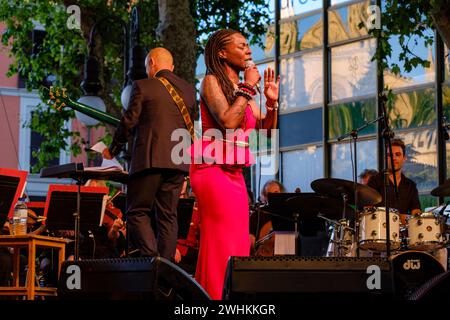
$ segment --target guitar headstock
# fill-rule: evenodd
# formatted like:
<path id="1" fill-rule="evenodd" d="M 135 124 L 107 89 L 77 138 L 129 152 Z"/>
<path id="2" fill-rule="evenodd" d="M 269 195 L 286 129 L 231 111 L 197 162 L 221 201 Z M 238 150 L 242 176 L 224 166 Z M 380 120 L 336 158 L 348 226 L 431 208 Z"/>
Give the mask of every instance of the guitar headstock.
<path id="1" fill-rule="evenodd" d="M 66 106 L 69 99 L 66 92 L 68 90 L 65 88 L 63 88 L 52 86 L 51 85 L 49 89 L 45 88 L 43 90 L 44 96 L 47 100 L 47 104 L 56 109 L 59 111 L 64 107 Z"/>

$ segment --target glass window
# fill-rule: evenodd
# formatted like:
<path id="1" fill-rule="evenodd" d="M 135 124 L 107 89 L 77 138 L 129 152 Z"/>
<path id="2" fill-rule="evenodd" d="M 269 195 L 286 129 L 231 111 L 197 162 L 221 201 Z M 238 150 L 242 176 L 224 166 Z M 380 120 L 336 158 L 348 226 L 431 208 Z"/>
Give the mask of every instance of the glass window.
<path id="1" fill-rule="evenodd" d="M 368 34 L 366 27 L 360 28 L 358 26 L 360 22 L 368 20 L 368 16 L 367 9 L 370 4 L 370 0 L 363 2 L 354 4 L 337 9 L 328 11 L 329 35 L 328 39 L 330 43 L 336 42 L 363 36 Z"/>
<path id="2" fill-rule="evenodd" d="M 323 27 L 322 16 L 319 14 L 301 18 L 295 21 L 289 21 L 280 24 L 280 51 L 281 55 L 292 53 L 296 51 L 313 48 L 323 45 L 323 33 L 322 29 Z"/>
<path id="3" fill-rule="evenodd" d="M 332 101 L 352 97 L 375 94 L 376 90 L 376 63 L 371 60 L 376 48 L 376 41 L 371 39 L 336 47 L 331 49 L 331 53 L 332 63 L 331 61 Z"/>
<path id="4" fill-rule="evenodd" d="M 443 92 L 443 113 L 445 117 L 445 120 L 446 124 L 450 124 L 450 85 L 446 84 L 444 84 L 442 88 Z M 448 138 L 446 144 L 446 154 L 447 170 L 446 175 L 447 173 L 447 178 L 450 178 L 450 138 Z M 447 133 L 450 134 L 450 130 L 447 130 Z"/>
<path id="5" fill-rule="evenodd" d="M 436 120 L 434 90 L 432 89 L 423 89 L 415 91 L 400 93 L 395 95 L 395 102 L 392 107 L 388 105 L 388 111 L 391 125 L 395 128 L 411 128 L 423 126 L 432 125 Z"/>
<path id="6" fill-rule="evenodd" d="M 400 67 L 400 72 L 397 76 L 388 69 L 384 71 L 384 79 L 385 85 L 389 86 L 391 89 L 396 88 L 401 88 L 424 83 L 433 82 L 435 79 L 435 50 L 433 45 L 426 47 L 422 38 L 415 36 L 404 40 L 408 43 L 408 47 L 414 55 L 426 60 L 430 61 L 430 68 L 425 68 L 421 66 L 417 66 L 410 71 L 406 71 L 404 67 L 404 63 L 399 60 L 399 56 L 402 51 L 399 42 L 399 37 L 395 36 L 390 39 L 389 42 L 392 48 L 391 58 L 388 60 L 388 64 L 395 63 Z M 431 35 L 433 34 L 431 30 L 426 30 L 427 35 Z M 411 54 L 407 55 L 411 58 L 415 57 Z"/>
<path id="7" fill-rule="evenodd" d="M 421 209 L 423 212 L 428 211 L 437 206 L 439 198 L 426 194 L 423 194 L 419 195 L 419 200 L 421 205 Z M 448 199 L 445 200 L 448 201 Z"/>
<path id="8" fill-rule="evenodd" d="M 297 45 L 298 29 L 297 22 L 295 21 L 288 21 L 290 22 L 285 22 L 280 24 L 280 51 L 281 55 L 283 55 L 293 53 L 297 50 Z"/>
<path id="9" fill-rule="evenodd" d="M 362 126 L 367 122 L 376 119 L 376 104 L 374 98 L 369 100 L 358 101 L 329 106 L 329 139 L 336 138 Z M 357 134 L 360 135 L 375 133 L 376 131 L 376 124 L 374 123 L 362 130 Z"/>
<path id="10" fill-rule="evenodd" d="M 279 123 L 280 147 L 287 147 L 317 143 L 323 139 L 323 108 L 319 107 L 297 112 L 286 113 L 279 116 Z"/>
<path id="11" fill-rule="evenodd" d="M 275 34 L 274 26 L 273 24 L 269 26 L 267 31 L 265 35 L 261 36 L 262 44 L 263 42 L 263 47 L 262 47 L 258 45 L 251 45 L 252 57 L 252 59 L 256 62 L 260 60 L 263 60 L 267 58 L 274 58 L 275 54 L 275 39 L 274 32 Z"/>
<path id="12" fill-rule="evenodd" d="M 257 200 L 262 188 L 266 182 L 270 180 L 275 179 L 275 174 L 272 174 L 274 170 L 266 170 L 274 161 L 278 162 L 278 154 L 276 160 L 273 156 L 267 155 L 263 155 L 256 157 L 256 164 L 252 166 L 252 184 L 254 192 L 255 199 Z"/>
<path id="13" fill-rule="evenodd" d="M 306 13 L 315 10 L 322 8 L 322 0 L 281 0 L 281 10 L 280 14 L 282 19 L 287 18 L 292 16 Z"/>
<path id="14" fill-rule="evenodd" d="M 294 108 L 307 106 L 313 104 L 322 103 L 323 99 L 323 55 L 321 50 L 316 51 L 304 54 L 298 57 L 292 57 L 287 59 L 283 59 L 280 61 L 281 87 L 280 110 L 285 111 Z"/>
<path id="15" fill-rule="evenodd" d="M 446 118 L 446 122 L 450 124 L 450 85 L 448 84 L 443 84 L 442 88 L 443 96 L 443 113 Z"/>
<path id="16" fill-rule="evenodd" d="M 288 192 L 292 192 L 299 186 L 302 192 L 313 192 L 313 191 L 310 185 L 312 181 L 323 177 L 323 146 L 311 146 L 304 149 L 292 151 L 287 151 L 282 153 L 282 181 Z"/>
<path id="17" fill-rule="evenodd" d="M 344 3 L 352 0 L 331 0 L 331 4 L 332 6 L 337 4 Z"/>
<path id="18" fill-rule="evenodd" d="M 428 129 L 404 133 L 396 133 L 395 136 L 402 139 L 405 143 L 406 147 L 406 153 L 407 159 L 404 164 L 403 169 L 403 173 L 417 184 L 418 190 L 422 192 L 429 192 L 437 186 L 438 179 L 437 160 L 437 152 L 436 148 L 437 140 L 437 133 L 435 129 Z"/>
<path id="19" fill-rule="evenodd" d="M 317 47 L 322 45 L 323 41 L 323 29 L 322 14 L 310 16 L 297 20 L 298 32 L 297 40 L 298 44 L 298 50 L 302 50 Z"/>
<path id="20" fill-rule="evenodd" d="M 354 157 L 353 141 L 349 142 L 339 143 L 331 145 L 331 176 L 334 178 L 338 178 L 353 181 L 353 175 L 354 171 L 352 163 L 353 163 Z M 377 169 L 377 140 L 368 140 L 366 141 L 357 141 L 357 176 L 365 169 Z M 351 144 L 351 150 L 350 147 L 350 142 Z"/>

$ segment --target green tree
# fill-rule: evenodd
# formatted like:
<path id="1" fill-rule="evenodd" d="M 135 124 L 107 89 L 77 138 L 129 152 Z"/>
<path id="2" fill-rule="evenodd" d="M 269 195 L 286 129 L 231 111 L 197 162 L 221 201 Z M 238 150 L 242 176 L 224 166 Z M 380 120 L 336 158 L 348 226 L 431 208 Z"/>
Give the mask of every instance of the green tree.
<path id="1" fill-rule="evenodd" d="M 424 44 L 428 46 L 432 45 L 434 40 L 433 34 L 427 33 L 428 28 L 435 28 L 447 46 L 450 47 L 450 0 L 417 0 L 413 1 L 405 0 L 382 0 L 381 29 L 372 29 L 368 32 L 374 36 L 378 37 L 380 41 L 373 58 L 379 60 L 382 70 L 389 69 L 396 74 L 400 73 L 400 68 L 397 63 L 389 61 L 393 54 L 391 45 L 388 40 L 395 36 L 398 36 L 401 49 L 399 60 L 404 63 L 404 69 L 407 73 L 417 66 L 430 67 L 430 61 L 422 58 L 415 54 L 413 49 L 411 49 L 411 42 L 417 44 L 417 37 L 423 40 Z M 364 22 L 360 22 L 360 27 L 364 27 Z"/>
<path id="2" fill-rule="evenodd" d="M 173 52 L 176 66 L 175 72 L 194 84 L 197 58 L 207 37 L 218 28 L 236 28 L 250 38 L 251 43 L 260 43 L 260 36 L 265 33 L 269 20 L 268 7 L 265 0 L 139 0 L 81 0 L 77 1 L 61 0 L 18 0 L 16 1 L 0 1 L 0 21 L 5 22 L 6 28 L 2 36 L 2 44 L 8 47 L 14 60 L 9 68 L 8 75 L 19 74 L 26 79 L 26 87 L 30 90 L 39 88 L 50 83 L 67 88 L 71 98 L 76 99 L 82 94 L 80 85 L 83 75 L 84 58 L 87 53 L 87 45 L 91 28 L 95 23 L 99 23 L 95 38 L 96 45 L 93 53 L 100 62 L 100 79 L 102 89 L 99 95 L 105 102 L 108 113 L 120 117 L 121 111 L 120 94 L 122 89 L 123 69 L 123 29 L 119 20 L 128 22 L 132 5 L 140 4 L 140 21 L 141 43 L 147 50 L 157 45 L 163 45 Z M 70 151 L 75 155 L 81 152 L 79 133 L 69 131 L 63 128 L 64 122 L 75 116 L 71 110 L 56 112 L 43 103 L 37 107 L 29 126 L 33 130 L 43 135 L 45 139 L 36 155 L 38 161 L 33 170 L 38 171 L 51 159 L 59 155 L 59 150 L 66 147 L 66 139 L 71 136 L 73 143 Z M 74 4 L 79 6 L 81 13 L 81 29 L 69 29 L 66 24 L 71 13 L 66 11 L 67 7 Z M 31 36 L 36 26 L 42 26 L 46 35 L 40 48 L 34 48 Z"/>

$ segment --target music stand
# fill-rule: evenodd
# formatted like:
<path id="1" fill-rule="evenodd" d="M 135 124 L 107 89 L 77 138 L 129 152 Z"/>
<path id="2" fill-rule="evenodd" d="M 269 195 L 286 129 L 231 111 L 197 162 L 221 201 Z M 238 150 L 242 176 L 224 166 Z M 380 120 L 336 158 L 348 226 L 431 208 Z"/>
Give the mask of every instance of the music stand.
<path id="1" fill-rule="evenodd" d="M 193 198 L 180 198 L 178 203 L 177 210 L 178 233 L 178 239 L 186 239 L 188 235 L 189 230 L 192 219 L 192 215 L 195 199 Z"/>
<path id="2" fill-rule="evenodd" d="M 262 211 L 270 215 L 272 223 L 273 231 L 295 231 L 293 212 L 292 208 L 287 205 L 287 199 L 300 195 L 300 193 L 268 193 L 268 206 Z"/>
<path id="3" fill-rule="evenodd" d="M 81 191 L 81 186 L 86 183 L 89 179 L 106 180 L 117 181 L 125 184 L 128 178 L 128 173 L 118 168 L 112 168 L 112 170 L 107 170 L 104 168 L 84 168 L 83 163 L 68 163 L 70 164 L 59 165 L 43 169 L 41 172 L 41 177 L 71 178 L 76 181 L 77 187 L 77 203 L 76 210 L 73 215 L 75 219 L 75 246 L 74 259 L 78 261 L 79 255 L 79 245 L 80 223 Z"/>
<path id="4" fill-rule="evenodd" d="M 73 228 L 73 214 L 77 209 L 77 199 L 78 187 L 74 185 L 50 185 L 45 206 L 44 215 L 46 218 L 44 222 L 48 229 L 53 230 L 68 230 Z M 108 193 L 108 187 L 81 187 L 80 219 L 84 222 L 80 226 L 80 231 L 84 231 L 93 230 L 101 226 L 105 205 L 104 198 Z"/>
<path id="5" fill-rule="evenodd" d="M 7 219 L 12 217 L 14 209 L 15 204 L 23 193 L 25 186 L 26 178 L 28 173 L 25 171 L 4 168 L 0 168 L 0 228 L 3 226 Z"/>

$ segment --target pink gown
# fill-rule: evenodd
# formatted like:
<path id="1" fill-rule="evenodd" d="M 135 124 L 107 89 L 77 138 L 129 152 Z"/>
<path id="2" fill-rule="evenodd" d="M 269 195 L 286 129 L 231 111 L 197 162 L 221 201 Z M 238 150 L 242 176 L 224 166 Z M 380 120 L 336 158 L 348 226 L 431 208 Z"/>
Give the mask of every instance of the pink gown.
<path id="1" fill-rule="evenodd" d="M 190 171 L 190 179 L 192 188 L 196 196 L 200 218 L 200 243 L 195 278 L 214 300 L 221 300 L 226 270 L 228 261 L 231 256 L 249 256 L 250 252 L 249 229 L 249 211 L 247 190 L 242 172 L 242 167 L 249 164 L 250 160 L 246 164 L 238 165 L 205 164 L 191 164 Z M 203 102 L 202 100 L 200 104 L 202 119 L 202 125 L 203 135 L 209 128 L 220 128 Z M 245 116 L 241 126 L 244 130 L 255 128 L 256 122 L 249 104 L 245 111 Z"/>

